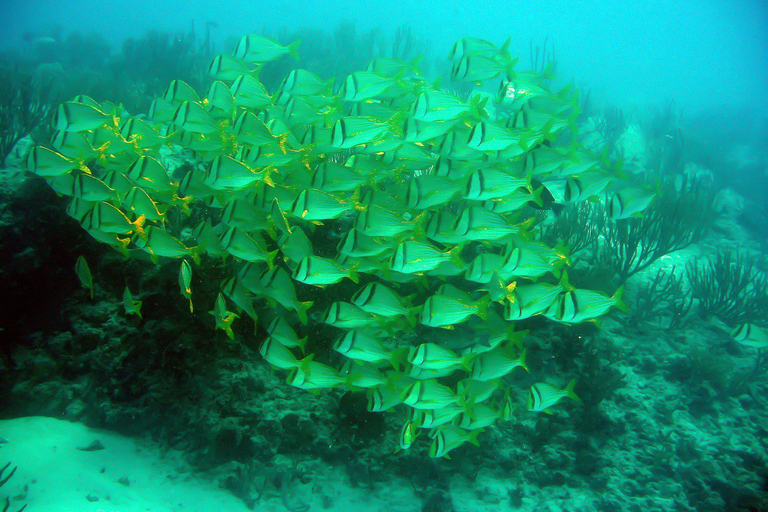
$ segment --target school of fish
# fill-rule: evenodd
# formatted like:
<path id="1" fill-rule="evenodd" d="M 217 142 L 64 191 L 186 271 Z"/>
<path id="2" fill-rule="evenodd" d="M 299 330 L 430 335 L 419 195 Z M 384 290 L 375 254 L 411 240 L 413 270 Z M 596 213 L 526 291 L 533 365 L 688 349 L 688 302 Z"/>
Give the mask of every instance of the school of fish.
<path id="1" fill-rule="evenodd" d="M 550 189 L 562 188 L 564 203 L 605 197 L 608 215 L 616 220 L 639 215 L 654 199 L 654 191 L 630 186 L 620 169 L 579 145 L 575 120 L 579 110 L 577 92 L 568 87 L 556 92 L 549 91 L 550 72 L 517 72 L 508 47 L 473 38 L 460 39 L 451 50 L 451 80 L 477 84 L 499 82 L 498 95 L 476 92 L 466 100 L 421 76 L 417 63 L 377 57 L 366 69 L 350 74 L 336 91 L 333 83 L 303 69 L 293 70 L 271 94 L 258 78 L 261 65 L 287 55 L 296 57 L 298 42 L 287 46 L 258 35 L 246 35 L 231 55 L 218 55 L 209 66 L 214 81 L 204 98 L 183 81 L 173 81 L 145 115 L 134 116 L 115 105 L 80 96 L 59 106 L 54 117 L 55 136 L 50 147 L 36 146 L 30 151 L 26 165 L 59 193 L 72 198 L 67 211 L 95 238 L 130 257 L 179 260 L 179 291 L 193 312 L 192 274 L 203 257 L 224 260 L 231 274 L 219 284 L 220 294 L 208 307 L 218 328 L 234 341 L 233 325 L 243 318 L 262 319 L 260 353 L 271 366 L 286 371 L 288 384 L 310 390 L 338 388 L 367 392 L 369 411 L 396 410 L 403 420 L 398 449 L 408 449 L 421 433 L 429 434 L 429 456 L 443 457 L 463 443 L 475 443 L 484 429 L 511 418 L 516 401 L 502 379 L 513 371 L 526 371 L 525 330 L 516 329 L 516 322 L 538 315 L 567 324 L 598 320 L 613 307 L 624 309 L 620 290 L 613 296 L 572 286 L 567 280 L 568 248 L 543 244 L 529 208 L 552 209 Z M 547 412 L 565 397 L 578 401 L 572 380 L 564 390 L 543 381 L 531 387 L 526 409 Z M 332 299 L 322 311 L 303 297 L 309 287 L 319 287 Z M 336 328 L 335 340 L 317 340 L 308 336 L 319 322 Z M 75 270 L 92 296 L 94 278 L 82 257 Z M 123 297 L 126 313 L 141 316 L 141 303 L 127 288 Z M 191 164 L 168 170 L 168 155 L 192 154 Z M 170 209 L 181 214 L 186 230 L 175 232 L 167 220 Z M 316 361 L 316 352 L 334 355 Z"/>

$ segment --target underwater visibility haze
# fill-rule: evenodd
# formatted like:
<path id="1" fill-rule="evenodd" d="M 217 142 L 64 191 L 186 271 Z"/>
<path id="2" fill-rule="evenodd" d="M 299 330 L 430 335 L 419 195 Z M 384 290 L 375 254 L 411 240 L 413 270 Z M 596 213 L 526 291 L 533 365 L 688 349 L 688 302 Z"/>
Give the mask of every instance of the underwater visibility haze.
<path id="1" fill-rule="evenodd" d="M 768 447 L 766 443 L 768 350 L 768 14 L 761 2 L 538 2 L 408 2 L 154 3 L 11 3 L 0 19 L 0 266 L 5 299 L 0 316 L 0 511 L 98 510 L 580 511 L 768 511 Z"/>

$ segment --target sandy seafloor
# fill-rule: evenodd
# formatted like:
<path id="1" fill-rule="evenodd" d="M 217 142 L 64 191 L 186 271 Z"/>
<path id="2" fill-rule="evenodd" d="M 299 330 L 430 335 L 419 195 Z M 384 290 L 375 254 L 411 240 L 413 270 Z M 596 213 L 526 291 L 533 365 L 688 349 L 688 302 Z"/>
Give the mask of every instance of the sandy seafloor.
<path id="1" fill-rule="evenodd" d="M 480 469 L 468 476 L 461 471 L 461 457 L 435 461 L 450 485 L 446 491 L 455 512 L 518 511 L 522 512 L 655 511 L 768 511 L 768 441 L 766 437 L 768 390 L 764 373 L 758 373 L 739 393 L 729 394 L 731 379 L 750 371 L 758 352 L 744 347 L 727 353 L 727 328 L 716 319 L 690 321 L 683 329 L 667 331 L 651 322 L 630 329 L 617 315 L 604 321 L 598 338 L 609 341 L 623 353 L 613 366 L 625 376 L 625 385 L 601 402 L 593 426 L 574 428 L 577 404 L 569 403 L 556 407 L 553 416 L 529 413 L 518 407 L 512 422 L 495 426 L 483 434 Z M 222 486 L 229 469 L 196 472 L 180 452 L 145 439 L 131 438 L 61 419 L 30 417 L 0 421 L 0 467 L 9 461 L 18 471 L 0 490 L 0 498 L 11 496 L 11 512 L 27 504 L 26 512 L 169 512 L 248 511 L 246 504 Z M 428 508 L 406 472 L 395 474 L 391 465 L 370 488 L 353 485 L 344 466 L 335 466 L 317 459 L 299 457 L 305 477 L 279 492 L 267 486 L 252 510 L 303 512 L 309 510 L 391 512 L 437 511 L 441 508 Z M 725 189 L 720 196 L 723 212 L 712 233 L 702 242 L 664 257 L 627 283 L 627 298 L 662 267 L 683 274 L 687 262 L 715 256 L 717 248 L 730 247 L 757 251 L 757 246 L 736 221 L 744 200 Z M 317 400 L 313 395 L 291 393 L 299 403 Z M 104 450 L 79 451 L 98 439 Z M 273 400 L 281 391 L 273 389 L 262 400 Z M 270 386 L 281 386 L 282 377 L 275 375 Z M 525 343 L 548 343 L 537 339 Z"/>

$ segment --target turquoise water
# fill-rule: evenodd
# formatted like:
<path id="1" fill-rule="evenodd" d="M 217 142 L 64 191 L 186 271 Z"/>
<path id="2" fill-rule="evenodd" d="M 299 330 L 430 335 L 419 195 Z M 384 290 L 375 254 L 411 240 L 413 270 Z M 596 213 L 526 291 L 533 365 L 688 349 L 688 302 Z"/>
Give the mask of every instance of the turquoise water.
<path id="1" fill-rule="evenodd" d="M 600 3 L 569 10 L 547 4 L 508 13 L 498 5 L 439 5 L 361 6 L 266 6 L 212 14 L 198 5 L 103 9 L 11 6 L 2 56 L 2 274 L 8 300 L 0 318 L 0 468 L 0 495 L 11 511 L 108 509 L 379 510 L 766 510 L 764 419 L 768 292 L 765 270 L 768 117 L 765 110 L 766 13 L 756 3 L 710 3 L 703 6 L 648 4 L 644 9 Z M 245 26 L 248 14 L 260 15 L 258 26 Z"/>

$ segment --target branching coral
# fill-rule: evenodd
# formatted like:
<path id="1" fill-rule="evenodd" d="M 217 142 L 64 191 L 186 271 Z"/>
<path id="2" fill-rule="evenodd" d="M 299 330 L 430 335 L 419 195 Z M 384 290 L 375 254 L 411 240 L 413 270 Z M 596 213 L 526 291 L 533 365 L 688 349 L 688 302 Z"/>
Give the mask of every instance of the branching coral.
<path id="1" fill-rule="evenodd" d="M 11 466 L 9 461 L 4 467 L 0 468 L 0 487 L 7 483 L 16 471 L 17 467 L 14 467 L 4 479 L 3 476 L 4 472 Z M 10 508 L 10 497 L 6 496 L 4 500 L 2 512 L 8 512 Z M 21 512 L 25 509 L 27 505 L 25 504 L 19 509 L 15 512 Z"/>
<path id="2" fill-rule="evenodd" d="M 716 216 L 714 201 L 714 190 L 699 178 L 689 179 L 684 174 L 681 183 L 676 184 L 674 179 L 667 179 L 656 202 L 649 207 L 641 218 L 632 218 L 606 222 L 602 232 L 605 242 L 601 245 L 600 264 L 612 267 L 622 282 L 636 273 L 645 269 L 662 256 L 689 246 L 702 238 L 710 227 Z"/>
<path id="3" fill-rule="evenodd" d="M 663 316 L 669 317 L 665 329 L 672 330 L 680 328 L 691 309 L 693 305 L 693 299 L 683 285 L 683 276 L 675 273 L 674 265 L 669 271 L 659 270 L 653 280 L 645 283 L 639 290 L 630 315 L 628 319 L 630 325 L 637 325 L 650 322 Z"/>
<path id="4" fill-rule="evenodd" d="M 703 317 L 717 316 L 731 326 L 763 319 L 768 315 L 768 277 L 758 266 L 759 258 L 737 250 L 720 249 L 714 261 L 708 260 L 703 265 L 693 262 L 686 267 L 693 295 L 698 301 L 698 311 Z"/>
<path id="5" fill-rule="evenodd" d="M 51 107 L 49 95 L 52 84 L 48 79 L 36 83 L 30 73 L 11 68 L 6 65 L 0 65 L 0 166 L 17 142 L 30 133 L 44 121 Z"/>

